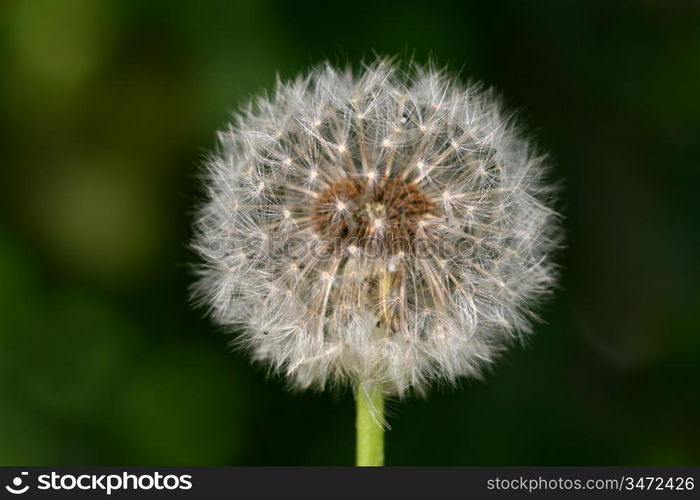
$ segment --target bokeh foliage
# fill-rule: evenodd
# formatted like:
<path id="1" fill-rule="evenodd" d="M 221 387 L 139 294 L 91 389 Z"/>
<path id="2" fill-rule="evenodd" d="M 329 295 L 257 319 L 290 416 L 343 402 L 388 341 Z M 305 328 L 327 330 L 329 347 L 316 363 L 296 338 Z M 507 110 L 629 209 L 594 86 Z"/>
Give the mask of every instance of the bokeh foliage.
<path id="1" fill-rule="evenodd" d="M 289 394 L 282 382 L 249 365 L 244 354 L 227 352 L 227 339 L 187 303 L 192 256 L 187 250 L 193 206 L 201 193 L 197 167 L 214 143 L 214 133 L 250 95 L 321 60 L 356 63 L 379 52 L 424 61 L 431 58 L 497 88 L 553 157 L 553 179 L 564 179 L 569 248 L 562 255 L 562 290 L 542 313 L 546 320 L 525 347 L 517 347 L 482 381 L 466 381 L 461 390 L 436 390 L 428 401 L 391 402 L 388 464 L 480 465 L 699 464 L 700 240 L 697 193 L 700 182 L 700 6 L 695 2 L 614 1 L 388 2 L 358 0 L 350 4 L 314 1 L 5 0 L 0 7 L 0 368 L 0 464 L 350 464 L 353 452 L 351 394 Z"/>

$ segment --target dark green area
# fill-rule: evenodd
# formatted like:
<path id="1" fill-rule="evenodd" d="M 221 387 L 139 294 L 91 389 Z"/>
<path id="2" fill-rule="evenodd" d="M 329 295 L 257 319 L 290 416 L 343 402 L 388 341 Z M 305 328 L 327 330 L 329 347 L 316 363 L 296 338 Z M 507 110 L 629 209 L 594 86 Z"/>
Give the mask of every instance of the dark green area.
<path id="1" fill-rule="evenodd" d="M 480 2 L 437 0 L 418 2 L 299 2 L 287 1 L 5 0 L 0 8 L 0 464 L 351 464 L 353 459 L 353 407 L 351 394 L 289 394 L 281 380 L 266 378 L 264 370 L 250 366 L 244 353 L 229 353 L 228 339 L 188 304 L 191 256 L 187 250 L 193 206 L 200 193 L 197 167 L 214 142 L 214 132 L 249 95 L 322 60 L 357 63 L 377 52 L 425 61 L 430 57 L 498 89 L 555 161 L 554 179 L 564 179 L 568 249 L 562 256 L 563 288 L 543 312 L 545 320 L 525 347 L 515 347 L 484 381 L 466 381 L 460 390 L 435 390 L 429 399 L 389 403 L 388 464 L 561 465 L 700 464 L 700 223 L 700 9 L 697 2 L 614 1 Z"/>

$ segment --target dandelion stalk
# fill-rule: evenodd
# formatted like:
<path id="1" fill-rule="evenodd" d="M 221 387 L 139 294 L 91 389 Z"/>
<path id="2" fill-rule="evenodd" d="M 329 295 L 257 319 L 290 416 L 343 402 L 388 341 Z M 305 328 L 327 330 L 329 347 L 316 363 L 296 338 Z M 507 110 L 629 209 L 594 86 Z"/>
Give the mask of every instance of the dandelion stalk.
<path id="1" fill-rule="evenodd" d="M 384 394 L 380 384 L 374 384 L 358 383 L 356 390 L 356 466 L 384 466 Z M 379 277 L 378 291 L 380 327 L 374 329 L 374 336 L 381 341 L 387 341 L 391 316 L 387 307 L 387 302 L 391 294 L 392 277 L 390 273 L 383 271 Z"/>
<path id="2" fill-rule="evenodd" d="M 384 466 L 384 396 L 380 387 L 376 386 L 367 387 L 363 384 L 358 384 L 356 391 L 356 431 L 357 435 L 356 448 L 356 466 Z"/>

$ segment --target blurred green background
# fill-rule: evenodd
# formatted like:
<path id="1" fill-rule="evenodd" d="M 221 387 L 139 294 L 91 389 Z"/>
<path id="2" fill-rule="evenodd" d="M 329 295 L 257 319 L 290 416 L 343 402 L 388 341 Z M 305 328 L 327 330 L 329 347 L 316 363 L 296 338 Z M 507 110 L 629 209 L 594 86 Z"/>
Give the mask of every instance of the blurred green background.
<path id="1" fill-rule="evenodd" d="M 700 464 L 700 223 L 700 4 L 696 2 L 619 1 L 477 2 L 436 0 L 413 3 L 358 0 L 351 3 L 273 1 L 3 0 L 0 9 L 0 464 L 235 464 L 254 465 L 351 464 L 354 456 L 352 394 L 288 394 L 282 380 L 267 379 L 263 369 L 250 366 L 245 355 L 227 350 L 227 338 L 187 302 L 192 256 L 187 249 L 194 202 L 201 193 L 197 175 L 204 156 L 233 110 L 253 93 L 325 59 L 356 63 L 377 53 L 436 60 L 497 88 L 555 161 L 554 178 L 565 180 L 568 250 L 562 255 L 563 289 L 543 313 L 546 320 L 526 347 L 515 347 L 484 381 L 466 381 L 459 390 L 435 390 L 427 401 L 392 402 L 386 461 L 392 465 L 531 465 Z"/>

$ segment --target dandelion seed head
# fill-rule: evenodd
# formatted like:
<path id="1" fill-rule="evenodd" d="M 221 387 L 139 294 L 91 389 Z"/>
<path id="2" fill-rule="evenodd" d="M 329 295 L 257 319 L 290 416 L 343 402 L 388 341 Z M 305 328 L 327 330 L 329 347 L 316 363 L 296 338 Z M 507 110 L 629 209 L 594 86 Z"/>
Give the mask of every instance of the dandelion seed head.
<path id="1" fill-rule="evenodd" d="M 402 396 L 410 391 L 423 393 L 435 382 L 453 383 L 463 376 L 478 376 L 512 341 L 530 332 L 537 304 L 553 289 L 557 272 L 550 256 L 559 244 L 559 217 L 552 207 L 555 190 L 544 181 L 546 162 L 503 111 L 493 94 L 478 85 L 464 85 L 442 70 L 414 65 L 404 73 L 388 60 L 380 60 L 355 72 L 323 65 L 292 81 L 279 83 L 271 93 L 252 102 L 219 137 L 219 148 L 207 164 L 207 198 L 199 210 L 193 246 L 201 257 L 194 294 L 218 323 L 238 332 L 237 341 L 273 371 L 283 374 L 297 388 L 317 388 L 361 382 L 381 384 L 388 393 Z"/>

